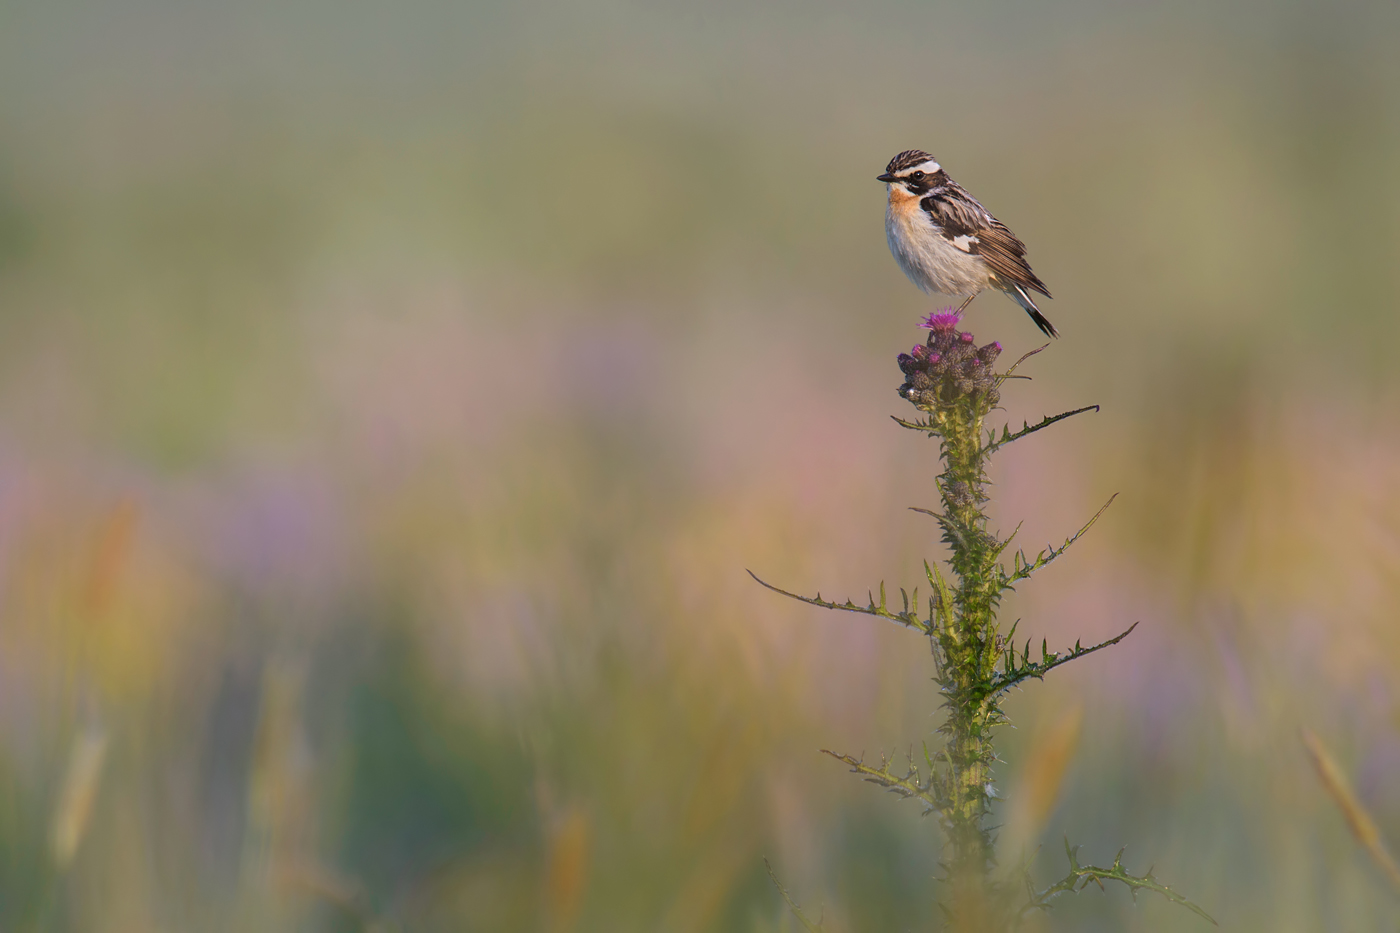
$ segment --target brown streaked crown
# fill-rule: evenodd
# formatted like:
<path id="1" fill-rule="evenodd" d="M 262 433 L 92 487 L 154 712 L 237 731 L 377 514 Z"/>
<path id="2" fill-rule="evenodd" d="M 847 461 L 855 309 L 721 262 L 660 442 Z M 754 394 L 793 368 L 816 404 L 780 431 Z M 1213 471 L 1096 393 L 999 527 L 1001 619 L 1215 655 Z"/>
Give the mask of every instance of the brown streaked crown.
<path id="1" fill-rule="evenodd" d="M 895 174 L 909 168 L 919 165 L 932 159 L 931 155 L 921 150 L 914 149 L 901 152 L 894 157 L 888 164 L 886 168 L 886 173 Z"/>

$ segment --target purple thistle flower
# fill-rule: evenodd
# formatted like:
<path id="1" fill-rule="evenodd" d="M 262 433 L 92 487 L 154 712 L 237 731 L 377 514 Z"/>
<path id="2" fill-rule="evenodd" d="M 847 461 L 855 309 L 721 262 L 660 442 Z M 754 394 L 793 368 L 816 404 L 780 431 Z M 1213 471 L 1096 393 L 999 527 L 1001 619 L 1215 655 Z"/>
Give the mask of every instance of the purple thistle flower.
<path id="1" fill-rule="evenodd" d="M 928 412 L 971 398 L 994 405 L 998 402 L 997 378 L 991 367 L 1001 350 L 1000 342 L 977 348 L 973 335 L 958 330 L 961 315 L 953 308 L 945 308 L 925 316 L 921 323 L 929 332 L 925 346 L 915 346 L 910 354 L 899 354 L 898 362 L 907 379 L 900 389 L 901 396 Z"/>
<path id="2" fill-rule="evenodd" d="M 928 314 L 921 323 L 922 326 L 931 330 L 952 330 L 960 320 L 960 316 L 955 310 L 945 309 L 941 311 Z"/>

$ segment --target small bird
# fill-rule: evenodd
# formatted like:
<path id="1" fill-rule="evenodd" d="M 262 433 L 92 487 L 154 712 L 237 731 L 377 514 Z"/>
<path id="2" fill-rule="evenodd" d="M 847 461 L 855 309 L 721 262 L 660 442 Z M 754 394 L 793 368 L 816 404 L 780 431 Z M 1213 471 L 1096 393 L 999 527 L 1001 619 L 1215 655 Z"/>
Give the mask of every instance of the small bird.
<path id="1" fill-rule="evenodd" d="M 886 227 L 888 246 L 902 270 L 921 290 L 965 298 L 959 313 L 988 285 L 998 288 L 1019 304 L 1046 335 L 1058 338 L 1057 330 L 1040 311 L 1029 293 L 1032 289 L 1050 298 L 1050 293 L 1025 261 L 1026 246 L 948 175 L 931 155 L 920 150 L 907 150 L 896 155 L 877 179 L 888 184 Z"/>

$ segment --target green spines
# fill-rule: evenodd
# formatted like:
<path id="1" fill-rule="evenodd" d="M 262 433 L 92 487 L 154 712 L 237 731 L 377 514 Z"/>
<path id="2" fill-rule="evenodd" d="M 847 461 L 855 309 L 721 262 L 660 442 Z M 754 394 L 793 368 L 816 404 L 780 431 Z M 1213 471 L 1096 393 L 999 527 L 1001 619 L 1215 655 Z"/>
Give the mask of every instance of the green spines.
<path id="1" fill-rule="evenodd" d="M 1062 894 L 1077 892 L 1092 882 L 1102 888 L 1105 880 L 1118 882 L 1128 887 L 1134 900 L 1141 891 L 1152 891 L 1189 910 L 1212 924 L 1219 925 L 1206 911 L 1169 887 L 1156 880 L 1151 869 L 1142 876 L 1131 875 L 1121 864 L 1125 848 L 1119 850 L 1110 869 L 1089 865 L 1081 865 L 1078 860 L 1079 846 L 1070 846 L 1066 838 L 1065 849 L 1070 871 L 1063 879 L 1037 892 L 1028 874 L 1023 873 L 1028 898 L 1012 919 L 1012 929 L 1018 927 L 1025 918 L 1038 910 L 1048 910 L 1055 898 Z"/>

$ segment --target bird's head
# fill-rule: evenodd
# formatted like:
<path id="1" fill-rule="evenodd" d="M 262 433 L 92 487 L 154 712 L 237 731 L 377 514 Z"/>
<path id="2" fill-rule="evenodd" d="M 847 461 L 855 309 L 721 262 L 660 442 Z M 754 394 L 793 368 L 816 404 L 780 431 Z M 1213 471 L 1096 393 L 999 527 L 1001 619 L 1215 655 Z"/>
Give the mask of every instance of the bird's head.
<path id="1" fill-rule="evenodd" d="M 943 181 L 946 177 L 938 162 L 929 154 L 920 150 L 908 150 L 898 154 L 888 163 L 885 173 L 877 176 L 877 180 L 887 183 L 893 190 L 896 186 L 911 196 L 921 196 Z"/>

